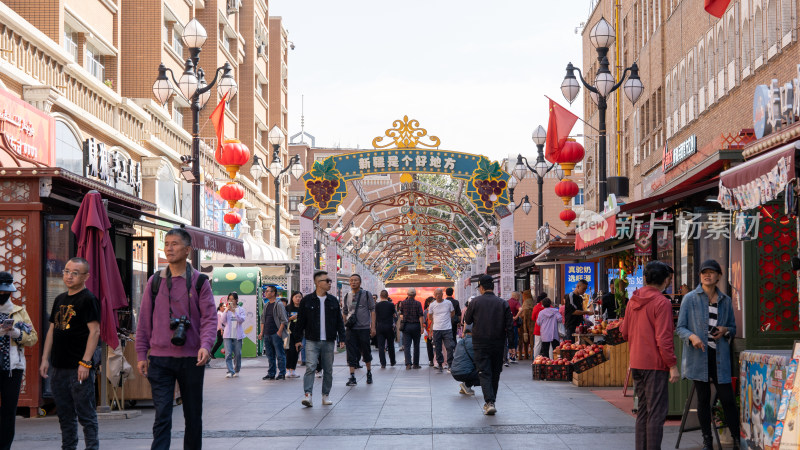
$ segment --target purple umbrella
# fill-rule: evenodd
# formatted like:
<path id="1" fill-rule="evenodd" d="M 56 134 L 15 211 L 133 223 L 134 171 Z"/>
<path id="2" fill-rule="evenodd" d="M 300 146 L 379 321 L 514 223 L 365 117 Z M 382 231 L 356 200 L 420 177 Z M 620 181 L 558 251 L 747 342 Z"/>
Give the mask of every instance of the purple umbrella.
<path id="1" fill-rule="evenodd" d="M 111 226 L 99 192 L 93 190 L 85 195 L 71 229 L 78 239 L 78 250 L 77 255 L 89 261 L 91 274 L 86 283 L 87 288 L 99 299 L 101 307 L 101 320 L 100 327 L 102 340 L 113 349 L 119 345 L 117 330 L 118 321 L 115 310 L 127 306 L 127 299 L 117 264 L 113 246 L 109 237 L 108 230 Z"/>

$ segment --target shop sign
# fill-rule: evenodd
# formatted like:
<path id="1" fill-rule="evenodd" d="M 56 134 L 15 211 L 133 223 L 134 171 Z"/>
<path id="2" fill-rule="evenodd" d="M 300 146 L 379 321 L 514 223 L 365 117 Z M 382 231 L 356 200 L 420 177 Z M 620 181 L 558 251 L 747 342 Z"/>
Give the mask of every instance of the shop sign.
<path id="1" fill-rule="evenodd" d="M 576 228 L 575 250 L 579 250 L 615 237 L 617 233 L 616 215 L 610 215 L 606 217 L 589 210 L 584 210 L 578 218 L 578 224 Z"/>
<path id="2" fill-rule="evenodd" d="M 55 142 L 55 132 L 54 119 L 45 113 L 25 102 L 15 97 L 6 91 L 0 89 L 0 99 L 3 105 L 0 114 L 0 131 L 5 137 L 10 149 L 18 156 L 50 166 L 54 165 L 54 157 L 53 146 Z"/>
<path id="3" fill-rule="evenodd" d="M 540 248 L 550 242 L 551 237 L 549 223 L 545 223 L 543 226 L 538 229 L 537 234 L 537 248 Z"/>
<path id="4" fill-rule="evenodd" d="M 756 138 L 759 139 L 776 131 L 784 126 L 794 122 L 794 117 L 800 115 L 800 63 L 797 67 L 797 77 L 781 86 L 777 79 L 772 79 L 770 85 L 758 85 L 755 89 L 753 100 L 753 121 Z"/>
<path id="5" fill-rule="evenodd" d="M 565 293 L 569 293 L 574 291 L 577 285 L 580 280 L 587 280 L 589 287 L 587 293 L 594 291 L 595 285 L 595 278 L 594 263 L 577 263 L 573 264 L 565 264 Z"/>
<path id="6" fill-rule="evenodd" d="M 692 135 L 685 141 L 680 144 L 672 150 L 668 150 L 668 147 L 664 146 L 664 154 L 662 162 L 663 171 L 666 172 L 670 170 L 697 152 L 696 135 Z"/>
<path id="7" fill-rule="evenodd" d="M 84 143 L 84 161 L 85 171 L 84 176 L 95 178 L 115 188 L 139 197 L 141 193 L 141 168 L 140 163 L 134 161 L 126 155 L 116 150 L 110 151 L 104 143 L 98 142 L 93 138 L 88 138 Z"/>

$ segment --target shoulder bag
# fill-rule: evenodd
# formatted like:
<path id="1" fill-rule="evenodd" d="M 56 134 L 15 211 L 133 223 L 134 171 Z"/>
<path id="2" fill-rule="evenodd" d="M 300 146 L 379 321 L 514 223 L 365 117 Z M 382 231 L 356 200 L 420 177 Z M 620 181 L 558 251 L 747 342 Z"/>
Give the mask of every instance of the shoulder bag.
<path id="1" fill-rule="evenodd" d="M 356 325 L 357 321 L 357 312 L 360 302 L 361 294 L 364 290 L 360 290 L 356 304 L 352 314 L 348 318 L 345 324 L 346 329 L 352 329 Z"/>

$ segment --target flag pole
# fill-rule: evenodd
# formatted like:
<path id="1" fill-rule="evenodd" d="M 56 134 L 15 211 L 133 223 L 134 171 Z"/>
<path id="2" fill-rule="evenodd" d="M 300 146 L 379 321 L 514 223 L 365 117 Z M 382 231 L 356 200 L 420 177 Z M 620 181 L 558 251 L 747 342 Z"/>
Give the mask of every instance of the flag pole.
<path id="1" fill-rule="evenodd" d="M 590 128 L 598 132 L 599 132 L 599 129 L 596 128 L 590 124 L 580 117 L 576 115 L 576 116 L 578 119 L 580 121 Z M 549 97 L 547 95 L 543 95 L 549 100 L 551 100 L 555 102 L 555 100 L 553 100 Z"/>

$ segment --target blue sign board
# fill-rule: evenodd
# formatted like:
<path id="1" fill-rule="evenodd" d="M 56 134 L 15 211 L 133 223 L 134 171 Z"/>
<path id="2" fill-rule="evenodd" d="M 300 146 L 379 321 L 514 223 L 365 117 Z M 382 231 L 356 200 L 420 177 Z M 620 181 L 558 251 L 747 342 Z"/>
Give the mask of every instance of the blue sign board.
<path id="1" fill-rule="evenodd" d="M 626 290 L 628 294 L 628 298 L 630 299 L 633 293 L 638 289 L 644 287 L 643 266 L 638 266 L 635 272 L 628 275 L 627 280 L 629 284 Z M 608 269 L 608 275 L 609 283 L 614 279 L 619 277 L 619 269 Z"/>
<path id="2" fill-rule="evenodd" d="M 586 280 L 590 284 L 587 290 L 587 294 L 591 294 L 596 288 L 596 280 L 595 267 L 594 263 L 578 263 L 574 264 L 565 264 L 565 293 L 567 294 L 574 291 L 579 281 L 582 279 Z"/>

